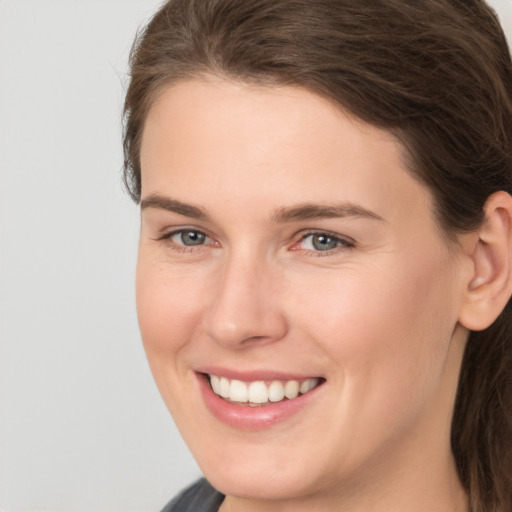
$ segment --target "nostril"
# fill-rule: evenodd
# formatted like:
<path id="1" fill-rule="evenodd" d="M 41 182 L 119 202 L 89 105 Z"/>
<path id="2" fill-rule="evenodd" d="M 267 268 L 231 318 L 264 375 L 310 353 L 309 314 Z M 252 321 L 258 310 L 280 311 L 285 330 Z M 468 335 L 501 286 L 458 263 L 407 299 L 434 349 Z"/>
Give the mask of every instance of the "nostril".
<path id="1" fill-rule="evenodd" d="M 257 312 L 241 311 L 236 321 L 230 320 L 222 319 L 219 311 L 210 314 L 205 323 L 205 331 L 211 339 L 220 345 L 233 348 L 238 347 L 240 348 L 255 344 L 263 344 L 275 341 L 283 338 L 287 332 L 286 323 L 278 312 L 269 313 L 261 315 Z"/>
<path id="2" fill-rule="evenodd" d="M 255 343 L 259 344 L 282 338 L 286 332 L 287 328 L 281 308 L 281 302 L 277 300 L 276 294 L 269 296 L 269 281 L 274 273 L 263 270 L 261 259 L 256 260 L 255 252 L 241 254 L 239 248 L 234 248 L 230 253 L 230 257 L 224 261 L 225 266 L 221 268 L 213 289 L 210 306 L 203 316 L 204 329 L 211 339 L 221 345 L 228 346 L 232 348 L 246 346 Z"/>

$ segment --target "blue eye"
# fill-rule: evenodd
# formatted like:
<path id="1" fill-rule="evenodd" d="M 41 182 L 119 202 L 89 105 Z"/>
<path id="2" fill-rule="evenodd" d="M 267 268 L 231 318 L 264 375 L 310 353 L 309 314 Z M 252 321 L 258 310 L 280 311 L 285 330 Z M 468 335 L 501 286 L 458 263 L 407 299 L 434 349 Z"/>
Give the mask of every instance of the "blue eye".
<path id="1" fill-rule="evenodd" d="M 197 246 L 205 244 L 209 237 L 200 231 L 185 229 L 177 232 L 172 233 L 169 237 L 173 242 L 180 245 L 189 246 Z"/>
<path id="2" fill-rule="evenodd" d="M 336 249 L 342 246 L 347 247 L 351 247 L 355 244 L 347 240 L 335 236 L 328 233 L 318 232 L 320 233 L 312 233 L 305 235 L 302 239 L 302 249 L 324 252 Z"/>

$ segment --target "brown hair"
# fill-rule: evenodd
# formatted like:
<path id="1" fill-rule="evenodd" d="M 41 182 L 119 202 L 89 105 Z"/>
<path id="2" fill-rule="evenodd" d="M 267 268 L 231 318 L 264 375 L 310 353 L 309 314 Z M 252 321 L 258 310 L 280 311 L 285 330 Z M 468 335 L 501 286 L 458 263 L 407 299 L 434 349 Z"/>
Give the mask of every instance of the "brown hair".
<path id="1" fill-rule="evenodd" d="M 146 114 L 159 92 L 170 83 L 208 73 L 246 82 L 301 86 L 333 100 L 363 120 L 394 133 L 408 150 L 411 171 L 430 189 L 435 199 L 438 222 L 450 239 L 456 233 L 475 229 L 482 221 L 484 202 L 498 189 L 512 193 L 512 63 L 504 35 L 494 12 L 480 0 L 172 0 L 163 5 L 134 43 L 131 58 L 131 79 L 125 101 L 125 183 L 135 202 L 140 200 L 140 145 Z M 452 428 L 452 446 L 461 480 L 468 492 L 471 512 L 512 512 L 512 306 L 510 302 L 495 323 L 484 331 L 471 333 L 464 357 Z"/>

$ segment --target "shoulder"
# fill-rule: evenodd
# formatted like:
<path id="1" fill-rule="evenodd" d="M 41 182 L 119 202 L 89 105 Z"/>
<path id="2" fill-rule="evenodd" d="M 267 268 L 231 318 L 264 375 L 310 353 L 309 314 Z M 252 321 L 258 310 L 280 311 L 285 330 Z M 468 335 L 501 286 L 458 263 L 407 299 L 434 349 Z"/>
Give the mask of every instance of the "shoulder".
<path id="1" fill-rule="evenodd" d="M 202 478 L 187 488 L 178 495 L 163 508 L 161 512 L 217 512 L 224 498 L 224 496 L 213 488 L 204 478 Z"/>

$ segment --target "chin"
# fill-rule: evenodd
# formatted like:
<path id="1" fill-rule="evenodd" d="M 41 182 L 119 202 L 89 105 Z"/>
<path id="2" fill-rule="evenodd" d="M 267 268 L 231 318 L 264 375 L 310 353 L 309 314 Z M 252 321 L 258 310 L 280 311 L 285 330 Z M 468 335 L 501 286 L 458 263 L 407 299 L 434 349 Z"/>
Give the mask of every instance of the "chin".
<path id="1" fill-rule="evenodd" d="M 291 500 L 320 492 L 325 485 L 325 470 L 330 471 L 326 464 L 319 464 L 320 460 L 311 460 L 316 450 L 311 450 L 295 442 L 295 450 L 291 445 L 279 446 L 277 439 L 267 443 L 266 437 L 255 436 L 249 441 L 241 442 L 234 437 L 222 443 L 212 440 L 208 443 L 197 445 L 190 445 L 193 454 L 206 479 L 219 491 L 226 495 L 247 498 L 269 500 Z"/>
<path id="2" fill-rule="evenodd" d="M 269 500 L 288 500 L 306 495 L 311 485 L 307 480 L 306 475 L 297 473 L 283 464 L 278 468 L 259 467 L 249 464 L 241 464 L 237 467 L 227 467 L 222 464 L 215 469 L 206 468 L 204 472 L 206 478 L 217 490 L 226 495 L 242 498 Z"/>

